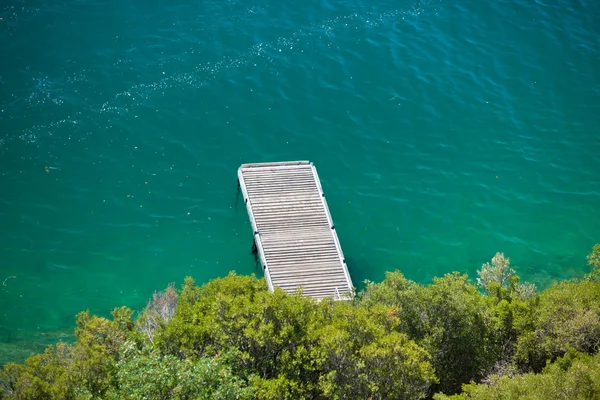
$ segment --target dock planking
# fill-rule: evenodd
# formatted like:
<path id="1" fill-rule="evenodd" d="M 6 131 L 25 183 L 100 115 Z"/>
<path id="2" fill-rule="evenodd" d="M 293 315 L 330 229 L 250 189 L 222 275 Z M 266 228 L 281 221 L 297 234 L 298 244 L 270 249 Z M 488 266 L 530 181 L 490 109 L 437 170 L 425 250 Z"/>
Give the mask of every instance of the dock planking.
<path id="1" fill-rule="evenodd" d="M 277 286 L 290 294 L 302 287 L 303 294 L 319 300 L 330 296 L 337 300 L 351 299 L 353 295 L 353 286 L 338 238 L 314 164 L 306 161 L 242 164 L 238 170 L 238 178 L 254 234 L 254 240 L 267 283 L 271 292 Z"/>

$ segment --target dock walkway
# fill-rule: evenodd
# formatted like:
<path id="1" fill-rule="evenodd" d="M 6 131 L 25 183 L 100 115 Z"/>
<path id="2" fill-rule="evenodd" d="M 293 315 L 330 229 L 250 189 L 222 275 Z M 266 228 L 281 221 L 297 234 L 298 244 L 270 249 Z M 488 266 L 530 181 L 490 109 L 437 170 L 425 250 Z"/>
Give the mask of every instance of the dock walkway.
<path id="1" fill-rule="evenodd" d="M 307 161 L 274 163 L 242 164 L 238 171 L 238 178 L 254 234 L 254 240 L 268 286 L 272 290 L 277 286 L 290 293 L 302 287 L 303 294 L 318 299 L 332 297 L 337 300 L 349 299 L 353 296 L 352 283 L 333 222 L 329 211 L 315 167 Z"/>

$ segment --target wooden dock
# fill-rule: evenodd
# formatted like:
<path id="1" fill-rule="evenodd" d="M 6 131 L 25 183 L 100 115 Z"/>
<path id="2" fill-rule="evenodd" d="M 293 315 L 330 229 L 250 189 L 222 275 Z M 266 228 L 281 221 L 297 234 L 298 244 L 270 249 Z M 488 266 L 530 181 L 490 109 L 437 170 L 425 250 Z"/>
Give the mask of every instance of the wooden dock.
<path id="1" fill-rule="evenodd" d="M 304 295 L 319 299 L 331 297 L 337 300 L 349 299 L 353 297 L 353 286 L 334 225 L 329 211 L 315 167 L 307 161 L 274 163 L 242 164 L 238 171 L 238 178 L 254 234 L 255 245 L 262 265 L 266 281 L 271 291 L 277 286 L 291 293 L 302 287 Z"/>

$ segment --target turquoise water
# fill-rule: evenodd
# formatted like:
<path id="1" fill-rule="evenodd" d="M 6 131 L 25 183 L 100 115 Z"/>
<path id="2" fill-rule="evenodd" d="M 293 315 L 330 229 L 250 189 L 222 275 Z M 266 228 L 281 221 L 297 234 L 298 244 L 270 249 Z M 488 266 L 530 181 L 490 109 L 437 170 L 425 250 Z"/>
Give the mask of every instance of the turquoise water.
<path id="1" fill-rule="evenodd" d="M 344 0 L 313 1 L 230 0 L 187 2 L 124 0 L 5 0 L 0 7 L 0 281 L 0 362 L 19 360 L 42 345 L 71 337 L 75 313 L 86 308 L 103 315 L 119 304 L 141 309 L 152 292 L 192 274 L 200 283 L 235 270 L 240 274 L 260 273 L 250 252 L 252 239 L 245 209 L 236 203 L 236 169 L 243 162 L 307 159 L 316 163 L 355 285 L 366 279 L 381 280 L 386 270 L 401 269 L 409 278 L 424 282 L 455 269 L 472 275 L 499 250 L 508 254 L 521 277 L 541 285 L 586 273 L 585 256 L 600 237 L 600 5 L 597 0 L 431 1 Z"/>

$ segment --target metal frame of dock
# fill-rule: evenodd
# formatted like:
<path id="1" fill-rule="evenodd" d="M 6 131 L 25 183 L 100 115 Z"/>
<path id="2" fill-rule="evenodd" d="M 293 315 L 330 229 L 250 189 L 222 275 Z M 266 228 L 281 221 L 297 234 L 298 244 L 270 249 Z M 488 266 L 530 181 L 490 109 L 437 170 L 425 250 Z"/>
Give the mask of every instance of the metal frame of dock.
<path id="1" fill-rule="evenodd" d="M 291 294 L 302 287 L 303 294 L 319 300 L 330 296 L 337 300 L 344 300 L 353 298 L 353 286 L 316 169 L 313 164 L 307 161 L 242 164 L 238 170 L 238 179 L 253 231 L 255 244 L 269 289 L 273 291 L 275 287 L 279 287 Z"/>

